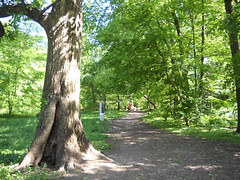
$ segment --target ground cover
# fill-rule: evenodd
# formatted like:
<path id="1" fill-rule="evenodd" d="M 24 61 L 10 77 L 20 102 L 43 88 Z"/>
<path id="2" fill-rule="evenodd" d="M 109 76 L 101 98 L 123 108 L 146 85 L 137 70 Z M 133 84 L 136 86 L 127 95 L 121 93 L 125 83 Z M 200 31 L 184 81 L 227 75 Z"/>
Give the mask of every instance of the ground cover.
<path id="1" fill-rule="evenodd" d="M 210 139 L 218 140 L 222 140 L 235 144 L 240 144 L 240 134 L 236 133 L 235 132 L 236 128 L 233 126 L 237 125 L 235 120 L 235 125 L 232 119 L 230 120 L 224 119 L 226 120 L 221 120 L 221 121 L 217 119 L 206 118 L 197 123 L 191 122 L 189 127 L 186 127 L 183 121 L 175 120 L 171 118 L 167 118 L 167 119 L 160 117 L 153 113 L 154 114 L 149 114 L 143 117 L 142 120 L 147 123 L 156 128 L 179 134 L 180 135 L 185 135 L 199 137 Z"/>

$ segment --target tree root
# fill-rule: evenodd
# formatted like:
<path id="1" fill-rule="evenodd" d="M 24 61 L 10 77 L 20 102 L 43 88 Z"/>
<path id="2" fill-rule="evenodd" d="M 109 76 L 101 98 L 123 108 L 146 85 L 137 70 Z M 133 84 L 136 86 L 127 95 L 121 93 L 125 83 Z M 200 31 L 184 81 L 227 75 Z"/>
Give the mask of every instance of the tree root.
<path id="1" fill-rule="evenodd" d="M 24 170 L 27 166 L 31 165 L 35 167 L 36 166 L 38 165 L 42 158 L 43 154 L 47 141 L 48 138 L 52 129 L 53 123 L 54 123 L 56 108 L 59 97 L 55 95 L 53 95 L 50 99 L 47 105 L 45 106 L 40 118 L 40 124 L 38 125 L 35 137 L 28 152 L 22 161 L 15 169 L 20 170 Z"/>

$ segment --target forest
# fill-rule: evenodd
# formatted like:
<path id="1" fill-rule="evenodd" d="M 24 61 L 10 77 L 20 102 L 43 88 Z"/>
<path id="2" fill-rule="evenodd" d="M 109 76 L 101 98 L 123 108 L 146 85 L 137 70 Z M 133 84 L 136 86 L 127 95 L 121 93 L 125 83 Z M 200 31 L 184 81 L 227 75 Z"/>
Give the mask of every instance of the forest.
<path id="1" fill-rule="evenodd" d="M 234 14 L 226 13 L 225 6 L 222 1 L 208 1 L 204 0 L 194 1 L 159 1 L 155 0 L 149 1 L 114 1 L 110 2 L 111 11 L 107 10 L 101 14 L 103 21 L 100 27 L 96 27 L 88 35 L 89 43 L 95 48 L 85 48 L 90 50 L 85 52 L 90 54 L 83 57 L 82 96 L 82 104 L 83 108 L 95 107 L 97 101 L 114 101 L 119 109 L 117 102 L 121 101 L 121 109 L 126 106 L 125 98 L 134 100 L 135 104 L 143 109 L 153 110 L 154 114 L 165 119 L 172 118 L 178 121 L 186 121 L 186 125 L 192 124 L 213 125 L 222 125 L 228 127 L 236 127 L 238 112 L 236 97 L 237 76 L 239 72 L 237 60 L 233 60 L 230 45 L 231 41 L 230 34 L 238 34 L 238 10 L 239 4 L 234 5 Z M 94 17 L 90 16 L 88 20 L 94 21 Z M 92 25 L 87 22 L 88 28 Z"/>
<path id="2" fill-rule="evenodd" d="M 99 102 L 104 102 L 109 113 L 113 110 L 126 111 L 129 104 L 147 113 L 143 120 L 156 127 L 168 129 L 193 127 L 197 131 L 202 128 L 209 131 L 221 130 L 229 134 L 240 133 L 240 60 L 239 53 L 240 5 L 239 1 L 225 0 L 106 0 L 79 1 L 67 0 L 74 6 L 73 10 L 66 8 L 65 0 L 51 0 L 14 1 L 2 0 L 0 4 L 0 102 L 0 118 L 24 116 L 39 117 L 40 123 L 30 150 L 37 157 L 32 161 L 25 160 L 20 165 L 20 169 L 29 164 L 38 164 L 42 157 L 49 158 L 52 151 L 49 145 L 49 139 L 55 139 L 64 128 L 60 125 L 65 123 L 69 127 L 83 129 L 82 124 L 78 124 L 76 116 L 81 113 L 97 111 Z M 72 130 L 80 140 L 79 151 L 91 147 L 83 131 Z M 39 127 L 49 128 L 46 124 L 51 124 L 42 146 L 36 138 L 41 136 Z M 67 155 L 59 158 L 64 160 L 53 162 L 59 167 L 71 167 L 66 159 Z M 60 139 L 67 144 L 67 133 Z M 82 8 L 81 15 L 73 14 Z M 53 112 L 54 117 L 48 112 Z M 40 158 L 37 154 L 43 154 Z"/>

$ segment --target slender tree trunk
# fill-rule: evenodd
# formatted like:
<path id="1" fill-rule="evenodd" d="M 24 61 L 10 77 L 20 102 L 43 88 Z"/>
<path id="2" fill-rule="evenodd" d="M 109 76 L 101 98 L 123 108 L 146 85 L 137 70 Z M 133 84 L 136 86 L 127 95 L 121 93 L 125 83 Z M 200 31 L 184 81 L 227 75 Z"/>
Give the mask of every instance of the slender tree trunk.
<path id="1" fill-rule="evenodd" d="M 193 13 L 192 12 L 190 16 L 191 20 L 191 24 L 192 36 L 192 44 L 193 52 L 194 68 L 194 73 L 195 83 L 194 81 L 195 89 L 195 94 L 197 94 L 198 85 L 197 78 L 197 66 L 196 55 L 197 57 L 196 48 L 196 42 L 195 27 L 195 18 Z"/>
<path id="2" fill-rule="evenodd" d="M 175 71 L 178 71 L 179 75 L 179 77 L 178 77 L 183 83 L 181 88 L 182 90 L 179 90 L 179 93 L 180 101 L 184 104 L 189 95 L 189 89 L 188 75 L 188 71 L 183 69 L 183 70 L 180 71 L 180 69 L 175 69 Z M 180 23 L 178 18 L 175 12 L 172 13 L 174 21 L 174 26 L 175 26 L 178 38 L 179 48 L 179 55 L 180 57 L 184 55 L 185 52 L 184 49 L 183 43 L 181 38 L 182 34 L 181 32 Z M 186 126 L 189 126 L 189 121 L 187 117 L 187 113 L 188 114 L 190 110 L 188 108 L 187 112 L 186 110 L 183 110 L 184 114 L 184 119 L 186 123 Z M 181 91 L 181 94 L 180 92 Z"/>
<path id="3" fill-rule="evenodd" d="M 78 167 L 85 153 L 97 153 L 93 148 L 87 139 L 80 119 L 80 66 L 82 22 L 82 13 L 81 0 L 64 0 L 59 2 L 50 15 L 46 20 L 41 22 L 41 24 L 46 30 L 48 38 L 48 54 L 44 86 L 43 99 L 43 106 L 38 127 L 33 141 L 29 151 L 18 168 L 23 168 L 28 164 L 36 165 L 40 163 L 45 163 L 63 169 L 74 169 Z"/>
<path id="4" fill-rule="evenodd" d="M 120 110 L 121 108 L 120 100 L 120 96 L 118 94 L 117 97 L 117 110 Z"/>
<path id="5" fill-rule="evenodd" d="M 232 61 L 235 79 L 236 89 L 236 96 L 238 111 L 238 124 L 236 132 L 240 133 L 240 61 L 239 50 L 238 33 L 236 20 L 231 16 L 234 12 L 233 0 L 225 0 L 225 6 L 226 12 L 230 17 L 231 29 L 226 29 L 228 30 L 230 45 L 232 57 Z M 234 1 L 237 2 L 237 0 Z M 232 28 L 233 27 L 235 28 Z"/>
<path id="6" fill-rule="evenodd" d="M 144 98 L 155 108 L 153 109 L 157 109 L 157 105 L 148 97 L 150 96 L 144 95 Z"/>
<path id="7" fill-rule="evenodd" d="M 7 92 L 8 96 L 7 94 L 8 109 L 8 115 L 12 115 L 12 111 L 13 107 L 12 106 L 11 93 L 12 92 L 8 91 Z"/>
<path id="8" fill-rule="evenodd" d="M 203 52 L 204 54 L 205 38 L 205 15 L 206 14 L 202 13 L 202 21 L 201 36 L 201 48 L 200 52 L 201 54 L 200 69 L 200 75 L 199 90 L 200 97 L 202 97 L 203 87 L 203 79 L 204 73 L 203 69 L 204 61 L 204 57 Z M 205 4 L 205 0 L 202 0 L 202 7 L 204 10 Z"/>
<path id="9" fill-rule="evenodd" d="M 181 36 L 182 32 L 181 34 L 180 24 L 177 16 L 175 12 L 172 13 L 172 14 L 174 21 L 174 25 L 176 29 L 178 38 L 179 48 L 179 52 L 180 56 L 183 55 L 184 55 L 184 49 L 183 44 L 181 38 Z"/>

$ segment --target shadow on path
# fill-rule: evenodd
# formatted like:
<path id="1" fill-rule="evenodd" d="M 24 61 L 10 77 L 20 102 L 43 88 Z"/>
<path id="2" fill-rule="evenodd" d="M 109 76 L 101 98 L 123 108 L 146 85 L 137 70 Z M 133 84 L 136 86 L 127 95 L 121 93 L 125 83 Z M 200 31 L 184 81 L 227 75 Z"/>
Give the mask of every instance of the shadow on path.
<path id="1" fill-rule="evenodd" d="M 240 180 L 240 145 L 233 145 L 220 141 L 216 141 L 177 135 L 154 129 L 139 120 L 143 113 L 130 112 L 126 117 L 112 120 L 112 125 L 108 133 L 109 137 L 109 141 L 112 145 L 112 150 L 105 155 L 109 158 L 95 161 L 88 161 L 83 167 L 83 171 L 65 175 L 65 179 L 103 180 L 105 179 L 116 180 L 216 180 Z"/>

